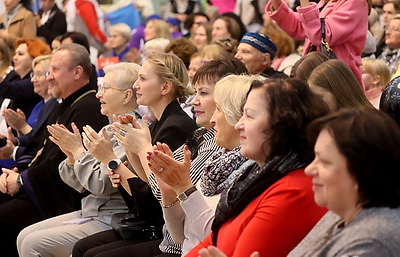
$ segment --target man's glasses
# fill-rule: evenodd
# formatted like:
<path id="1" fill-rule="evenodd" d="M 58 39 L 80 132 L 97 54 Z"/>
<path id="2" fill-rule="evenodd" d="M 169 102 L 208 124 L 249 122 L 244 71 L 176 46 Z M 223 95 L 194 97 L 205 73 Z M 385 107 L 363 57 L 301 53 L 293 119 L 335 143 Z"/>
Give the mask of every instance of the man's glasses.
<path id="1" fill-rule="evenodd" d="M 42 77 L 48 78 L 47 77 L 49 76 L 50 72 L 44 72 L 46 73 L 38 72 L 31 72 L 30 75 L 31 79 L 35 78 L 38 79 Z"/>

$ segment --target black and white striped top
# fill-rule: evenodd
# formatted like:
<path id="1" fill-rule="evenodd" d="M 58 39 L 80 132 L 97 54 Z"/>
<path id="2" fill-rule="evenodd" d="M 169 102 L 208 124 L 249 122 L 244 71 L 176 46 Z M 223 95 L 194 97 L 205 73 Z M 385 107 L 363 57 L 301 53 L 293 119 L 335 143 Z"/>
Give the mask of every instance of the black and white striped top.
<path id="1" fill-rule="evenodd" d="M 196 158 L 191 162 L 190 175 L 191 180 L 193 184 L 197 184 L 201 177 L 204 169 L 205 163 L 213 154 L 222 148 L 215 144 L 214 129 L 210 129 L 203 135 L 204 141 L 200 146 L 198 150 L 198 154 Z M 176 254 L 182 254 L 181 249 L 181 245 L 174 242 L 172 237 L 164 224 L 163 233 L 164 237 L 162 241 L 159 246 L 160 250 L 165 253 Z M 157 199 L 161 202 L 161 194 L 155 179 L 154 174 L 151 174 L 149 178 L 149 184 L 153 193 Z M 176 149 L 173 154 L 176 161 L 183 161 L 184 157 L 183 149 L 184 145 Z"/>

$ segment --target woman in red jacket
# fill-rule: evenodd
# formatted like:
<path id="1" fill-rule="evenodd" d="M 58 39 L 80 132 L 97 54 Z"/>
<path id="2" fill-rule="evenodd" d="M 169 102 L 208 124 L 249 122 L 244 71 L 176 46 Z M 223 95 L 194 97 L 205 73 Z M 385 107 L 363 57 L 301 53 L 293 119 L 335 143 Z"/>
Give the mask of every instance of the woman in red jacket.
<path id="1" fill-rule="evenodd" d="M 235 126 L 240 134 L 240 140 L 242 147 L 240 153 L 244 156 L 255 161 L 239 178 L 229 190 L 222 194 L 212 226 L 212 233 L 202 242 L 190 251 L 186 256 L 198 256 L 200 249 L 212 245 L 217 246 L 225 255 L 237 257 L 249 256 L 256 250 L 263 256 L 285 256 L 309 231 L 326 211 L 314 203 L 313 193 L 311 189 L 311 179 L 304 174 L 304 168 L 312 159 L 312 148 L 307 142 L 305 135 L 305 129 L 308 123 L 314 119 L 327 113 L 327 108 L 322 99 L 313 94 L 304 82 L 292 79 L 271 79 L 263 82 L 256 81 L 251 86 L 243 112 L 243 116 Z"/>

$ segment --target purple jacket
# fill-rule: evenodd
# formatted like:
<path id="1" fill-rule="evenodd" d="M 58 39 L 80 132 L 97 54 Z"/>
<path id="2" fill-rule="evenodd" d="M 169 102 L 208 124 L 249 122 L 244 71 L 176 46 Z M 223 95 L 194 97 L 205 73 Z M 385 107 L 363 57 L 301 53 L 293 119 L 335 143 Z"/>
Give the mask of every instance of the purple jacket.
<path id="1" fill-rule="evenodd" d="M 295 39 L 301 40 L 305 39 L 305 45 L 303 54 L 309 53 L 311 45 L 315 45 L 319 47 L 321 39 L 321 31 L 320 18 L 324 18 L 326 26 L 326 39 L 339 60 L 348 64 L 362 86 L 362 79 L 360 67 L 361 65 L 361 54 L 366 41 L 368 26 L 368 6 L 365 0 L 338 0 L 334 2 L 329 1 L 320 13 L 319 8 L 323 6 L 323 0 L 317 4 L 312 2 L 310 6 L 297 8 L 297 13 L 292 11 L 283 1 L 277 10 L 271 14 L 270 10 L 271 6 L 271 0 L 266 6 L 266 13 L 270 15 L 282 29 Z"/>

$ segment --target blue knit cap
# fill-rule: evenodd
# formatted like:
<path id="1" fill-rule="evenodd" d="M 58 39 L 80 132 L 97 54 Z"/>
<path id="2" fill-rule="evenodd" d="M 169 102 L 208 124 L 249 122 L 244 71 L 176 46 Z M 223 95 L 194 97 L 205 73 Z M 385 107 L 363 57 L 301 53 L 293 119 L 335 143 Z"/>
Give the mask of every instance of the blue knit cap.
<path id="1" fill-rule="evenodd" d="M 271 57 L 271 61 L 273 59 L 276 53 L 277 49 L 277 48 L 274 43 L 270 40 L 268 36 L 264 34 L 251 32 L 246 32 L 248 33 L 245 33 L 240 42 L 243 43 L 249 44 L 263 53 L 269 53 Z"/>

